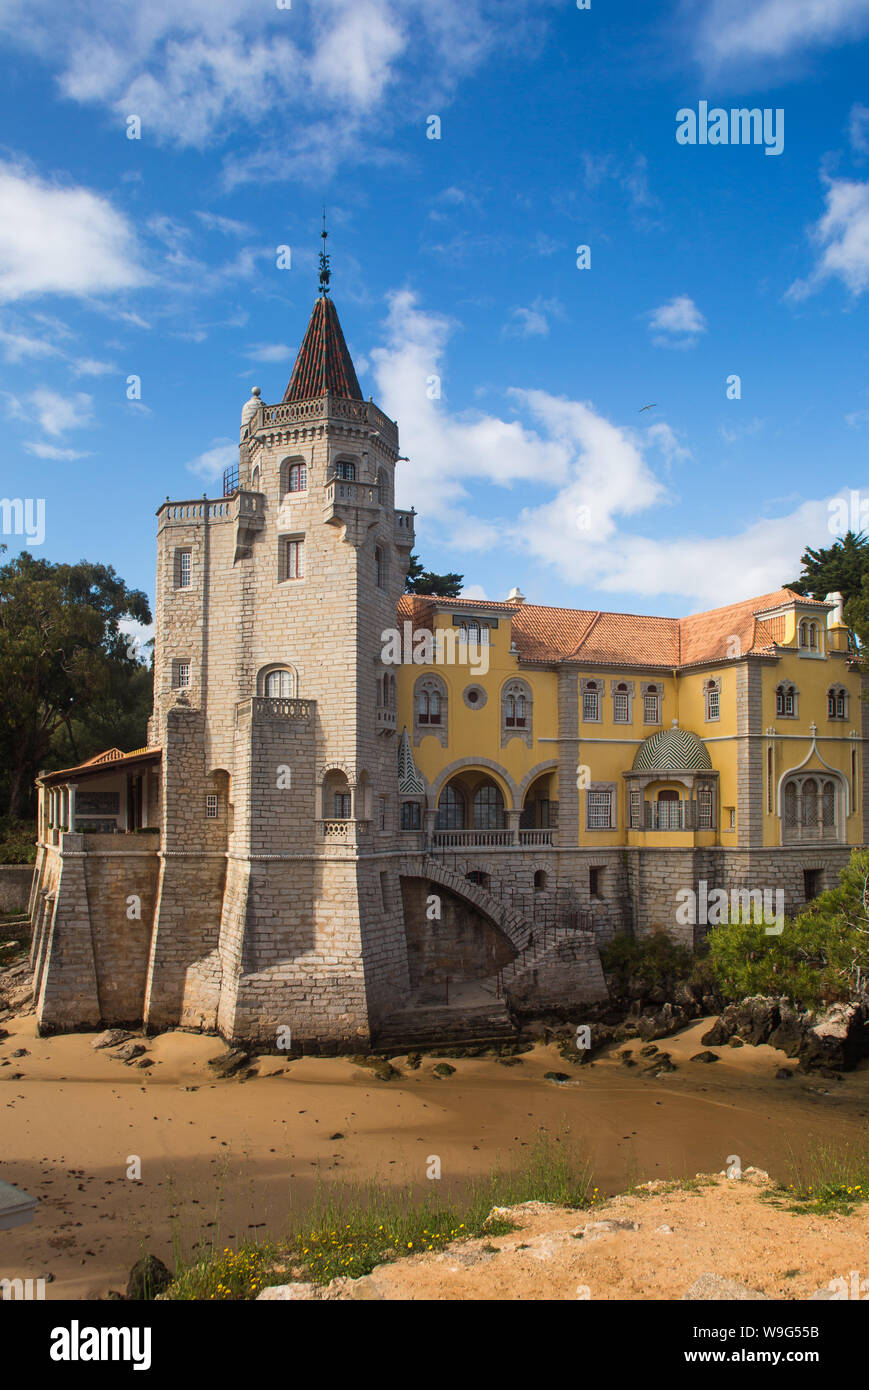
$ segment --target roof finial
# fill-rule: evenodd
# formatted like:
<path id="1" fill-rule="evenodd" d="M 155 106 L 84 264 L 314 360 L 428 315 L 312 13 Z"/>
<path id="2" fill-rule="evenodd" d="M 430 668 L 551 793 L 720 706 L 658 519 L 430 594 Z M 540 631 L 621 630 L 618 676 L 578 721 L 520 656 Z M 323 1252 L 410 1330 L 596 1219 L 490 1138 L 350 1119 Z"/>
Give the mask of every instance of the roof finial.
<path id="1" fill-rule="evenodd" d="M 329 264 L 329 256 L 326 251 L 326 241 L 328 234 L 326 227 L 326 211 L 324 205 L 323 212 L 322 249 L 320 255 L 320 272 L 319 283 L 321 296 L 329 294 L 329 283 L 331 276 Z"/>

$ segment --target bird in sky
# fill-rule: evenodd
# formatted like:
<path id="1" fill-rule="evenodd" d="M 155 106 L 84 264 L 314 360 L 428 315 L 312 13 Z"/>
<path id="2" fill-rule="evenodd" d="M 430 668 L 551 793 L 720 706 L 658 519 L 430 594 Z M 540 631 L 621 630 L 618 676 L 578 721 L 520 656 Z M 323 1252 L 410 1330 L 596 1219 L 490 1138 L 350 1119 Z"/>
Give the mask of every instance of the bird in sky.
<path id="1" fill-rule="evenodd" d="M 641 408 L 637 413 L 641 413 L 644 411 L 655 407 L 658 403 L 652 403 Z"/>

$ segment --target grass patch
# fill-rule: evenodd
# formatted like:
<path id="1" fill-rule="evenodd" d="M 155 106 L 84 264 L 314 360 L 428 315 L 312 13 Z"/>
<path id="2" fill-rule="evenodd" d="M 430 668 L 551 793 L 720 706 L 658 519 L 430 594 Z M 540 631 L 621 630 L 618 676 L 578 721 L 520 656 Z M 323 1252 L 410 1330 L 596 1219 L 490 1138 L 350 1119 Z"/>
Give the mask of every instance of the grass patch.
<path id="1" fill-rule="evenodd" d="M 798 1158 L 792 1151 L 790 1160 L 792 1175 L 791 1182 L 776 1187 L 774 1196 L 789 1200 L 788 1211 L 799 1214 L 849 1215 L 863 1202 L 869 1201 L 869 1150 L 851 1145 L 834 1145 L 822 1143 L 811 1148 L 804 1158 Z"/>
<path id="2" fill-rule="evenodd" d="M 441 1198 L 435 1191 L 422 1195 L 410 1186 L 389 1189 L 373 1181 L 363 1184 L 320 1184 L 309 1211 L 292 1225 L 284 1239 L 246 1242 L 237 1249 L 217 1249 L 186 1264 L 176 1261 L 177 1276 L 165 1295 L 171 1299 L 253 1299 L 266 1286 L 298 1281 L 326 1284 L 336 1277 L 360 1278 L 382 1263 L 410 1254 L 443 1249 L 454 1241 L 504 1235 L 514 1228 L 506 1219 L 488 1219 L 493 1207 L 508 1207 L 532 1200 L 576 1208 L 590 1208 L 599 1198 L 586 1160 L 574 1161 L 566 1145 L 541 1133 L 521 1163 L 513 1169 L 496 1169 L 486 1177 L 469 1182 L 457 1193 Z"/>

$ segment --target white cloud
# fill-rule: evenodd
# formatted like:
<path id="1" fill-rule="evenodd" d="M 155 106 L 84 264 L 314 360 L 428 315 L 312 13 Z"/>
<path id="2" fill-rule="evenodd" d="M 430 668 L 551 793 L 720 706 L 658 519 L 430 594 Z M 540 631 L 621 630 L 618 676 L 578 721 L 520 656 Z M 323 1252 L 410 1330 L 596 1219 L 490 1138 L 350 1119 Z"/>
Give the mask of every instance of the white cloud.
<path id="1" fill-rule="evenodd" d="M 657 335 L 653 339 L 655 346 L 678 347 L 687 347 L 693 345 L 699 335 L 706 331 L 706 320 L 692 299 L 685 294 L 674 298 L 650 312 L 648 316 L 651 329 Z"/>
<path id="2" fill-rule="evenodd" d="M 61 94 L 74 102 L 103 107 L 122 137 L 128 115 L 140 116 L 144 139 L 202 148 L 237 132 L 242 123 L 261 133 L 242 156 L 232 155 L 232 179 L 285 176 L 287 167 L 304 167 L 321 178 L 345 154 L 368 159 L 384 157 L 371 135 L 370 114 L 376 110 L 384 120 L 423 120 L 428 111 L 437 112 L 462 76 L 473 70 L 494 47 L 529 45 L 545 20 L 538 0 L 374 0 L 325 0 L 284 10 L 261 0 L 156 0 L 129 9 L 97 0 L 71 0 L 59 10 L 55 0 L 6 0 L 0 9 L 0 31 L 8 44 L 35 51 L 55 76 Z"/>
<path id="3" fill-rule="evenodd" d="M 12 418 L 32 422 L 35 418 L 41 429 L 50 435 L 57 437 L 72 429 L 84 428 L 91 423 L 92 397 L 84 393 L 78 393 L 71 397 L 66 397 L 47 387 L 38 387 L 23 399 L 10 393 L 6 393 L 7 414 Z"/>
<path id="4" fill-rule="evenodd" d="M 186 465 L 187 470 L 206 481 L 216 481 L 222 477 L 224 469 L 238 462 L 238 444 L 222 439 L 213 440 L 211 446 Z"/>
<path id="5" fill-rule="evenodd" d="M 27 452 L 44 459 L 69 461 L 87 457 L 89 453 L 69 448 L 64 448 L 41 442 L 33 442 L 25 441 L 22 446 Z"/>
<path id="6" fill-rule="evenodd" d="M 740 62 L 760 63 L 766 60 L 787 59 L 806 50 L 832 46 L 856 37 L 869 29 L 869 0 L 694 0 L 689 9 L 696 17 L 695 37 L 698 55 L 706 62 L 714 66 Z"/>
<path id="7" fill-rule="evenodd" d="M 97 377 L 109 374 L 119 369 L 112 364 L 95 358 L 79 358 L 72 361 L 70 365 L 76 375 L 80 375 Z"/>
<path id="8" fill-rule="evenodd" d="M 51 184 L 24 167 L 0 162 L 0 203 L 4 210 L 0 223 L 0 301 L 11 301 L 48 293 L 82 296 L 97 295 L 143 285 L 146 277 L 139 263 L 136 238 L 130 223 L 103 197 L 83 187 Z"/>
<path id="9" fill-rule="evenodd" d="M 0 330 L 0 345 L 2 349 L 4 360 L 9 363 L 16 363 L 26 358 L 58 355 L 58 349 L 52 344 L 43 339 L 33 338 L 21 333 Z"/>
<path id="10" fill-rule="evenodd" d="M 289 362 L 292 357 L 292 349 L 284 344 L 256 344 L 247 348 L 244 354 L 248 360 L 262 363 L 283 362 Z"/>
<path id="11" fill-rule="evenodd" d="M 505 326 L 503 331 L 505 335 L 515 337 L 548 336 L 550 329 L 550 318 L 565 319 L 564 307 L 558 299 L 548 299 L 538 296 L 530 307 L 517 307 L 512 310 L 510 320 Z"/>
<path id="12" fill-rule="evenodd" d="M 827 500 L 805 501 L 789 513 L 773 520 L 748 518 L 744 525 L 715 537 L 707 524 L 694 534 L 683 528 L 671 539 L 661 535 L 660 508 L 673 500 L 653 465 L 659 457 L 665 468 L 691 458 L 690 450 L 665 420 L 640 430 L 605 419 L 592 404 L 514 387 L 506 395 L 527 422 L 474 412 L 453 413 L 448 404 L 446 352 L 453 323 L 419 308 L 411 292 L 393 294 L 386 326 L 386 344 L 371 353 L 379 402 L 401 425 L 401 444 L 411 460 L 398 471 L 398 505 L 420 504 L 419 533 L 428 533 L 456 559 L 440 561 L 473 577 L 469 553 L 495 550 L 553 568 L 566 586 L 581 586 L 606 596 L 629 593 L 683 597 L 686 611 L 719 603 L 723 594 L 733 599 L 770 592 L 796 574 L 805 545 L 830 544 Z M 500 518 L 495 509 L 496 494 L 489 490 L 485 517 L 474 513 L 472 490 L 477 481 L 509 490 L 524 484 L 544 499 Z M 436 375 L 446 383 L 441 398 L 429 399 L 427 384 Z"/>
<path id="13" fill-rule="evenodd" d="M 831 278 L 839 279 L 853 295 L 858 296 L 869 287 L 869 183 L 845 179 L 827 179 L 826 212 L 810 230 L 810 238 L 819 249 L 819 260 L 808 278 L 794 282 L 787 291 L 786 297 L 797 301 L 806 298 Z"/>

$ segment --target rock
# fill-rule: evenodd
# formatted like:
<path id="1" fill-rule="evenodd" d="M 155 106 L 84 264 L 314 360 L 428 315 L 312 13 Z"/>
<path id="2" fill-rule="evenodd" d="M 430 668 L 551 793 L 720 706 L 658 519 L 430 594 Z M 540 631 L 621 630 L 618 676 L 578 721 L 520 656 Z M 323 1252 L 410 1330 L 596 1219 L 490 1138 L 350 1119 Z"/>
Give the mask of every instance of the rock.
<path id="1" fill-rule="evenodd" d="M 557 1083 L 562 1084 L 570 1080 L 569 1074 L 555 1071 L 546 1071 L 543 1078 Z"/>
<path id="2" fill-rule="evenodd" d="M 800 1065 L 805 1070 L 826 1067 L 845 1071 L 852 1070 L 863 1057 L 866 1046 L 866 1019 L 864 1007 L 860 1005 L 838 1003 L 831 1006 L 805 1031 L 799 1055 Z"/>
<path id="3" fill-rule="evenodd" d="M 330 1142 L 339 1140 L 344 1139 L 345 1135 L 341 1132 L 335 1132 L 329 1136 Z"/>
<path id="4" fill-rule="evenodd" d="M 659 1050 L 654 1043 L 649 1043 L 640 1049 L 640 1055 L 646 1057 L 654 1056 Z"/>
<path id="5" fill-rule="evenodd" d="M 143 1055 L 146 1049 L 142 1044 L 131 1041 L 120 1047 L 113 1055 L 124 1062 L 131 1062 Z"/>
<path id="6" fill-rule="evenodd" d="M 126 1291 L 126 1298 L 130 1300 L 147 1300 L 155 1298 L 157 1294 L 163 1292 L 172 1281 L 172 1275 L 166 1266 L 155 1256 L 148 1254 L 138 1261 L 131 1269 Z"/>
<path id="7" fill-rule="evenodd" d="M 421 1063 L 422 1057 L 421 1053 L 417 1052 L 412 1052 L 407 1054 L 406 1061 L 406 1065 L 409 1069 L 414 1070 L 418 1069 Z"/>
<path id="8" fill-rule="evenodd" d="M 207 1064 L 215 1073 L 218 1077 L 225 1078 L 235 1075 L 249 1066 L 251 1059 L 250 1054 L 240 1048 L 233 1048 L 209 1060 Z"/>
<path id="9" fill-rule="evenodd" d="M 93 1049 L 97 1050 L 109 1047 L 114 1047 L 126 1041 L 132 1036 L 128 1031 L 121 1029 L 110 1029 L 100 1034 L 92 1041 L 91 1045 Z"/>
<path id="10" fill-rule="evenodd" d="M 699 1062 L 708 1063 L 717 1062 L 719 1058 L 718 1054 L 708 1050 L 706 1050 L 692 1056 L 690 1060 L 693 1062 Z"/>
<path id="11" fill-rule="evenodd" d="M 665 1003 L 661 1009 L 653 1015 L 643 1015 L 637 1021 L 637 1032 L 644 1042 L 648 1042 L 654 1039 L 669 1036 L 684 1026 L 687 1020 L 684 1009 L 671 1003 Z"/>
<path id="12" fill-rule="evenodd" d="M 321 1287 L 314 1283 L 298 1282 L 264 1288 L 257 1296 L 256 1301 L 312 1301 L 320 1299 L 322 1295 Z"/>
<path id="13" fill-rule="evenodd" d="M 779 1068 L 775 1074 L 775 1079 L 790 1079 L 793 1075 L 793 1070 L 786 1068 Z"/>
<path id="14" fill-rule="evenodd" d="M 701 1275 L 682 1295 L 682 1301 L 719 1301 L 723 1300 L 746 1301 L 758 1301 L 767 1300 L 767 1295 L 753 1290 L 734 1280 L 708 1272 Z"/>
<path id="15" fill-rule="evenodd" d="M 668 1059 L 656 1064 L 653 1070 L 655 1076 L 660 1076 L 677 1071 L 678 1066 Z"/>
<path id="16" fill-rule="evenodd" d="M 727 1045 L 734 1049 L 743 1047 L 745 1045 L 742 1039 L 735 1035 L 733 1035 L 728 1041 Z M 706 1037 L 700 1040 L 702 1041 L 706 1041 Z"/>
<path id="17" fill-rule="evenodd" d="M 138 1067 L 144 1069 L 152 1067 L 154 1063 L 152 1059 L 144 1056 L 137 1064 Z"/>
<path id="18" fill-rule="evenodd" d="M 767 1042 L 775 1029 L 780 1025 L 780 1000 L 764 996 L 758 995 L 747 997 L 736 1005 L 736 1015 L 737 1025 L 735 1030 L 745 1042 L 754 1045 Z"/>
<path id="19" fill-rule="evenodd" d="M 641 1229 L 640 1223 L 630 1220 L 605 1219 L 600 1221 L 588 1222 L 579 1233 L 581 1238 L 596 1238 L 619 1231 L 637 1231 Z"/>
<path id="20" fill-rule="evenodd" d="M 433 1069 L 435 1075 L 442 1077 L 447 1077 L 453 1075 L 457 1069 L 445 1062 L 442 1062 L 435 1065 Z"/>
<path id="21" fill-rule="evenodd" d="M 656 1228 L 656 1233 L 663 1233 L 668 1234 L 673 1233 L 673 1228 L 666 1224 L 662 1224 Z"/>
<path id="22" fill-rule="evenodd" d="M 702 1035 L 700 1040 L 703 1045 L 707 1047 L 721 1046 L 729 1042 L 730 1038 L 735 1034 L 737 1024 L 736 1017 L 736 1005 L 729 1005 L 715 1021 L 710 1029 Z"/>
<path id="23" fill-rule="evenodd" d="M 802 1046 L 807 1026 L 811 1020 L 811 1016 L 796 1009 L 790 1001 L 783 999 L 779 1001 L 779 1022 L 768 1038 L 769 1045 L 785 1052 L 788 1057 L 797 1057 Z"/>
<path id="24" fill-rule="evenodd" d="M 25 1048 L 22 1047 L 15 1050 L 11 1053 L 11 1057 L 16 1058 L 25 1057 L 30 1055 L 29 1051 Z"/>

